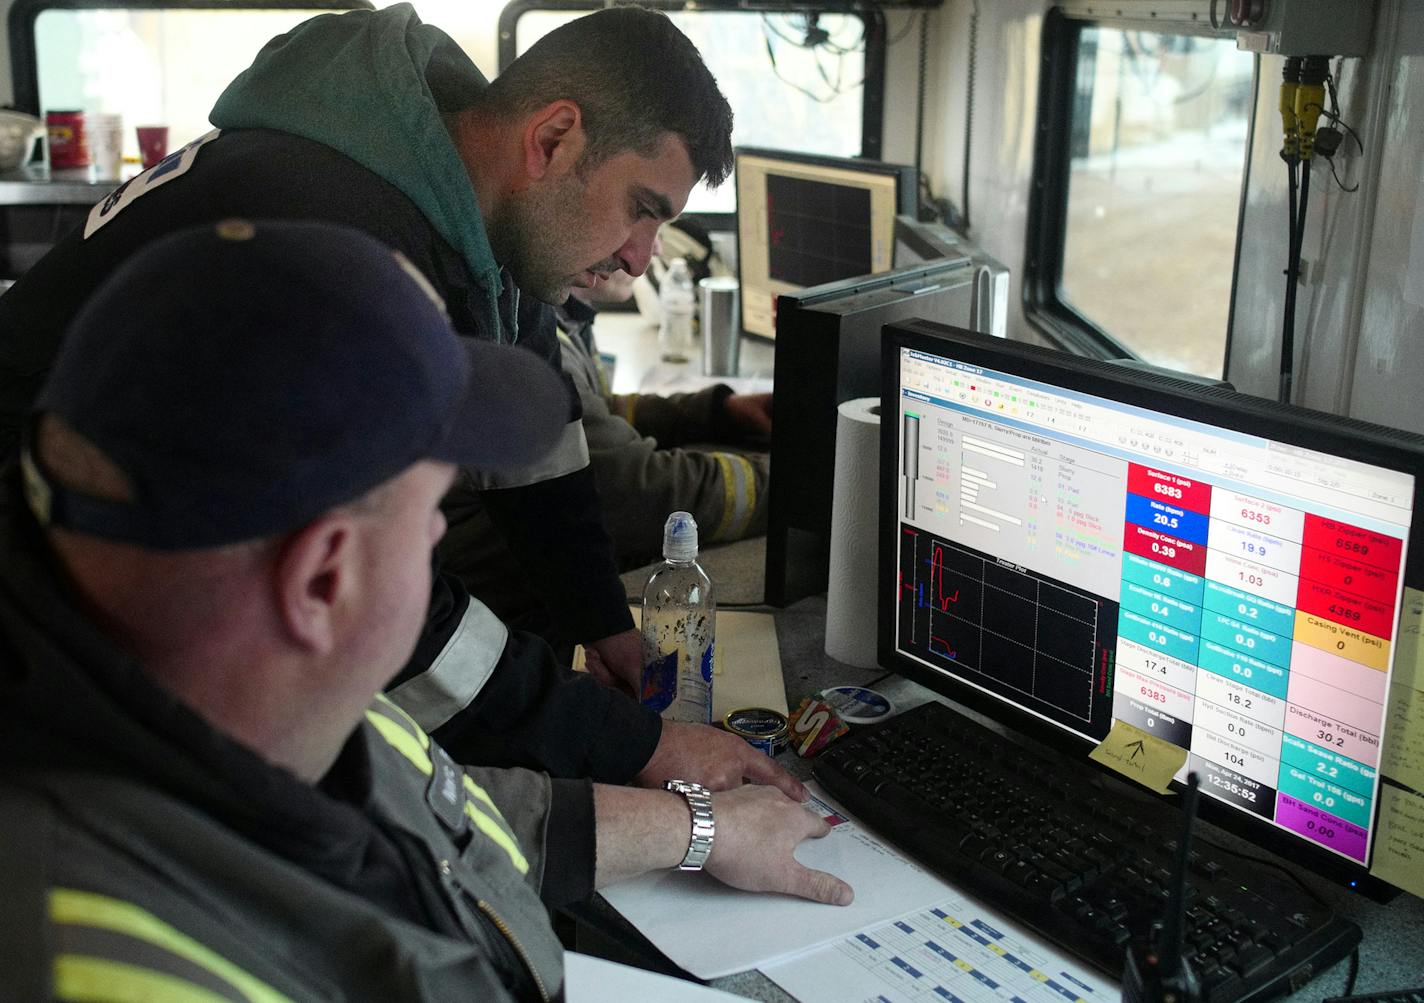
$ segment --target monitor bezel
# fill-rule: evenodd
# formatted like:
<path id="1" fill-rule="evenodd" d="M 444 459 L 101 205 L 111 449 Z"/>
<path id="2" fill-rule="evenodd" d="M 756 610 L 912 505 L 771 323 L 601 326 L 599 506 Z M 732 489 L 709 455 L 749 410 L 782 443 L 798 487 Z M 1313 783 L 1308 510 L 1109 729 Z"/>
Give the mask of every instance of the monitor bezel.
<path id="1" fill-rule="evenodd" d="M 749 156 L 781 161 L 785 163 L 832 168 L 885 177 L 894 177 L 896 184 L 896 215 L 915 212 L 918 201 L 918 182 L 917 171 L 913 166 L 857 157 L 842 157 L 752 146 L 736 146 L 734 150 L 734 176 L 738 178 L 742 159 Z M 737 240 L 737 275 L 739 286 L 744 286 L 743 259 L 741 251 L 741 223 L 743 210 L 738 198 L 733 215 L 733 232 Z M 742 335 L 770 342 L 775 342 L 775 326 L 771 335 L 748 331 L 744 322 L 745 301 L 739 303 L 738 327 Z M 831 282 L 815 286 L 803 287 L 802 291 L 825 288 Z"/>
<path id="2" fill-rule="evenodd" d="M 1139 370 L 926 321 L 886 325 L 882 342 L 882 419 L 881 426 L 879 540 L 899 537 L 899 421 L 899 356 L 902 348 L 949 355 L 959 361 L 1185 418 L 1230 427 L 1282 442 L 1337 454 L 1415 476 L 1414 513 L 1403 568 L 1405 586 L 1424 589 L 1424 436 L 1245 395 L 1223 388 L 1198 385 L 1155 372 Z M 895 650 L 897 548 L 880 547 L 878 572 L 877 651 L 880 665 L 969 708 L 1042 745 L 1087 763 L 1107 776 L 1120 779 L 1120 775 L 1086 757 L 1092 746 L 1051 724 L 919 663 Z M 1400 889 L 1370 874 L 1367 868 L 1211 798 L 1199 799 L 1201 817 L 1263 849 L 1304 865 L 1313 873 L 1381 900 L 1391 898 Z M 1175 795 L 1153 795 L 1173 803 Z M 1379 826 L 1377 798 L 1374 833 Z"/>

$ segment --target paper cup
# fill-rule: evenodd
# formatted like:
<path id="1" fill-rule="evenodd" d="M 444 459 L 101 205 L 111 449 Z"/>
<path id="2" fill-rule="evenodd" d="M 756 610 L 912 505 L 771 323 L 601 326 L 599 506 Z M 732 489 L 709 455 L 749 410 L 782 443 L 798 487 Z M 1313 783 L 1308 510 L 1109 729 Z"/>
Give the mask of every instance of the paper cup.
<path id="1" fill-rule="evenodd" d="M 152 167 L 164 159 L 168 151 L 168 127 L 164 125 L 151 125 L 136 127 L 142 165 L 146 169 Z"/>

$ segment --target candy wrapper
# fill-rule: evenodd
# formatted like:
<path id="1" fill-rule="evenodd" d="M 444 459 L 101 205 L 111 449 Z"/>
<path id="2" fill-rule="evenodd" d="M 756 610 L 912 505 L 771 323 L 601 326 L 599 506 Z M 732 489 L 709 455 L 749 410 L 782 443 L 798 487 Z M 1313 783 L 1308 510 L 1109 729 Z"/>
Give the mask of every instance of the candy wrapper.
<path id="1" fill-rule="evenodd" d="M 804 699 L 788 719 L 791 744 L 798 755 L 804 758 L 814 757 L 832 742 L 848 732 L 849 728 L 828 703 L 813 696 Z"/>

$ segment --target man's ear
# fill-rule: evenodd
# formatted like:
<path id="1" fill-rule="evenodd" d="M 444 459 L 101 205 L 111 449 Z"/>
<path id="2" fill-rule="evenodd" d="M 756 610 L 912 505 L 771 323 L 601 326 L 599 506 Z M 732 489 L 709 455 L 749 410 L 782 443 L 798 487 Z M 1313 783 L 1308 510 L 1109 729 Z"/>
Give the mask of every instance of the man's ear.
<path id="1" fill-rule="evenodd" d="M 541 180 L 550 173 L 558 174 L 571 169 L 578 162 L 586 145 L 580 106 L 572 100 L 560 99 L 549 104 L 535 112 L 526 120 L 521 149 L 524 172 L 529 181 Z"/>
<path id="2" fill-rule="evenodd" d="M 291 640 L 311 653 L 322 655 L 330 653 L 339 641 L 344 611 L 358 585 L 356 526 L 351 516 L 340 513 L 329 513 L 288 536 L 280 549 L 272 572 L 278 615 Z"/>

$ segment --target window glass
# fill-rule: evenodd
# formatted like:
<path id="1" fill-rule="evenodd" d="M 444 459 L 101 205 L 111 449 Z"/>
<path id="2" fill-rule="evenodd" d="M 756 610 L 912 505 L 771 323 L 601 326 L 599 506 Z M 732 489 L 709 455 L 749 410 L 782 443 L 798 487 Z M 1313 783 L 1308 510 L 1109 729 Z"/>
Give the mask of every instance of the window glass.
<path id="1" fill-rule="evenodd" d="M 162 124 L 168 125 L 170 150 L 209 131 L 208 115 L 219 94 L 237 74 L 248 67 L 257 51 L 272 37 L 321 12 L 315 10 L 53 9 L 42 10 L 34 23 L 40 109 L 120 113 L 123 117 L 125 159 L 136 163 L 138 156 L 135 125 Z"/>
<path id="2" fill-rule="evenodd" d="M 698 48 L 734 111 L 733 143 L 837 156 L 857 156 L 862 148 L 864 53 L 864 23 L 858 16 L 846 15 L 765 14 L 742 11 L 695 11 L 669 15 Z M 522 53 L 550 30 L 586 12 L 529 11 L 517 20 L 517 52 Z M 700 184 L 688 200 L 687 212 L 734 212 L 736 184 L 730 179 L 714 191 Z"/>
<path id="3" fill-rule="evenodd" d="M 1237 227 L 1253 88 L 1253 55 L 1237 51 L 1232 40 L 1086 27 L 1081 32 L 1071 126 L 1071 159 L 1060 299 L 1147 362 L 1214 378 L 1223 373 Z"/>

